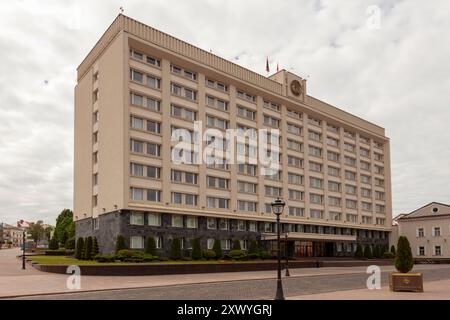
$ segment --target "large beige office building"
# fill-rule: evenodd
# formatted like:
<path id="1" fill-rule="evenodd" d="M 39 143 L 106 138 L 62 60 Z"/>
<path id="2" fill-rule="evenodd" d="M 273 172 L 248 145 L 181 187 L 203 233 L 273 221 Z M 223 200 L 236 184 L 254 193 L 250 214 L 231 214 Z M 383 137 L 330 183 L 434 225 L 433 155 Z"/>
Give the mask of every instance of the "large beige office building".
<path id="1" fill-rule="evenodd" d="M 384 129 L 308 95 L 306 80 L 283 69 L 269 77 L 265 77 L 120 14 L 97 43 L 78 68 L 78 83 L 75 90 L 75 148 L 74 215 L 77 237 L 96 236 L 102 252 L 112 252 L 117 234 L 123 235 L 129 248 L 142 249 L 148 237 L 154 237 L 162 254 L 168 249 L 171 239 L 181 237 L 184 250 L 190 250 L 192 238 L 200 238 L 204 249 L 211 248 L 215 239 L 219 239 L 224 250 L 229 249 L 232 241 L 239 239 L 244 250 L 253 239 L 270 249 L 274 239 L 275 217 L 270 211 L 270 203 L 280 196 L 287 204 L 281 218 L 283 238 L 287 235 L 288 254 L 298 256 L 321 256 L 352 255 L 358 242 L 365 244 L 387 244 L 391 223 L 390 146 Z M 194 134 L 195 123 L 202 123 L 203 130 L 214 128 L 221 132 L 232 129 L 279 129 L 280 139 L 265 135 L 272 144 L 280 144 L 280 169 L 270 176 L 261 173 L 261 163 L 212 163 L 177 164 L 172 162 L 172 152 L 178 141 L 172 141 L 172 132 L 183 128 Z M 249 141 L 231 145 L 236 153 L 249 159 L 256 154 Z M 195 151 L 183 156 L 197 161 L 203 156 Z M 207 135 L 202 148 L 215 141 L 213 137 Z"/>

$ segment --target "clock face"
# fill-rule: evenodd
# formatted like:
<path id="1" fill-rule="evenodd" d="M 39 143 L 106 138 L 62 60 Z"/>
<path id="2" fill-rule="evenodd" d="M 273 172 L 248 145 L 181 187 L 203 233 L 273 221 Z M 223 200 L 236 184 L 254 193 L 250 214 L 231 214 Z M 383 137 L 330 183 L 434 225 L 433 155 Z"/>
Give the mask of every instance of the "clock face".
<path id="1" fill-rule="evenodd" d="M 293 80 L 290 85 L 291 92 L 296 96 L 299 96 L 302 92 L 302 87 L 301 83 L 297 80 Z"/>

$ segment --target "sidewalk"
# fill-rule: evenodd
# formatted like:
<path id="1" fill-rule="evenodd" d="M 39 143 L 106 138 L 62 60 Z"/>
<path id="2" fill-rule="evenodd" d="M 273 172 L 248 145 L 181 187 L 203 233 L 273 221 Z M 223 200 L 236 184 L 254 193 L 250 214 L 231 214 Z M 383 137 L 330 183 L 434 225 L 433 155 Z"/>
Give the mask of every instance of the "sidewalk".
<path id="1" fill-rule="evenodd" d="M 388 287 L 383 287 L 379 290 L 360 289 L 354 290 L 339 291 L 315 294 L 290 297 L 287 297 L 288 300 L 360 300 L 450 300 L 450 280 L 442 280 L 438 281 L 424 282 L 424 293 L 408 292 L 391 292 Z"/>
<path id="2" fill-rule="evenodd" d="M 119 277 L 109 276 L 81 276 L 81 290 L 69 290 L 66 286 L 66 281 L 70 275 L 57 274 L 41 272 L 33 268 L 31 265 L 27 264 L 25 271 L 21 269 L 21 260 L 15 257 L 21 253 L 15 248 L 10 250 L 0 250 L 0 297 L 11 297 L 15 296 L 60 293 L 119 289 L 152 287 L 189 284 L 246 280 L 274 279 L 277 274 L 273 271 L 240 272 L 197 274 L 164 275 L 154 276 L 123 276 Z M 291 277 L 302 277 L 339 274 L 366 273 L 366 267 L 327 267 L 325 268 L 308 268 L 294 269 L 290 270 Z M 425 265 L 423 266 L 416 266 L 415 270 L 434 268 L 448 268 L 448 266 L 429 266 Z M 381 271 L 393 271 L 393 266 L 382 266 Z"/>

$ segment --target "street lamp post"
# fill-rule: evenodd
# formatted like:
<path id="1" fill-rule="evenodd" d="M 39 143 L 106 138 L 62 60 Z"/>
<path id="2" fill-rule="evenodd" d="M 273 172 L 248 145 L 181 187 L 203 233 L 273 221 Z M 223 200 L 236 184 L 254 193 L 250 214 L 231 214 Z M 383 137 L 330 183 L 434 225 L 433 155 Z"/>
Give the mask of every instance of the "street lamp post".
<path id="1" fill-rule="evenodd" d="M 283 292 L 281 276 L 281 258 L 280 235 L 280 216 L 282 213 L 284 209 L 285 203 L 284 201 L 278 198 L 278 199 L 272 202 L 271 204 L 273 213 L 276 215 L 277 220 L 277 256 L 278 260 L 277 281 L 277 288 L 275 300 L 284 300 L 284 296 Z"/>
<path id="2" fill-rule="evenodd" d="M 288 253 L 287 242 L 288 238 L 288 234 L 286 231 L 285 236 L 285 251 L 286 263 L 286 267 L 285 267 L 286 269 L 285 276 L 288 277 L 290 276 L 290 272 L 288 266 Z"/>
<path id="3" fill-rule="evenodd" d="M 22 258 L 22 269 L 24 270 L 26 269 L 26 265 L 25 250 L 26 233 L 26 230 L 24 230 L 23 233 L 23 242 L 22 247 L 23 251 Z"/>

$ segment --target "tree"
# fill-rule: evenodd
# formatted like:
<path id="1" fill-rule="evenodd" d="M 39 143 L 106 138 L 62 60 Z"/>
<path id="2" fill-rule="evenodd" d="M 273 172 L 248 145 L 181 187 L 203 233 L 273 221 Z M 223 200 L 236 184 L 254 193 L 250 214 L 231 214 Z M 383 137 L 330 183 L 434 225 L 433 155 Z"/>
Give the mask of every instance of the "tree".
<path id="1" fill-rule="evenodd" d="M 179 238 L 175 238 L 173 239 L 172 239 L 170 251 L 169 255 L 170 259 L 177 260 L 181 259 L 182 258 L 181 245 L 181 241 Z"/>
<path id="2" fill-rule="evenodd" d="M 85 243 L 84 256 L 84 260 L 92 260 L 92 254 L 93 244 L 93 240 L 91 236 L 90 236 L 86 239 Z"/>
<path id="3" fill-rule="evenodd" d="M 96 237 L 93 237 L 92 252 L 92 257 L 95 257 L 98 253 L 99 255 L 99 249 L 98 242 Z"/>
<path id="4" fill-rule="evenodd" d="M 49 245 L 49 249 L 52 250 L 57 250 L 59 249 L 59 245 L 58 241 L 54 236 L 50 241 Z"/>
<path id="5" fill-rule="evenodd" d="M 33 240 L 37 243 L 42 239 L 44 238 L 44 229 L 42 225 L 44 223 L 40 220 L 35 223 L 31 223 L 30 226 L 29 231 Z"/>
<path id="6" fill-rule="evenodd" d="M 241 250 L 241 247 L 240 240 L 237 239 L 233 241 L 232 250 Z"/>
<path id="7" fill-rule="evenodd" d="M 361 245 L 362 244 L 357 244 L 357 247 L 355 252 L 354 255 L 355 258 L 363 258 L 364 254 L 363 249 Z"/>
<path id="8" fill-rule="evenodd" d="M 75 257 L 80 260 L 83 259 L 84 255 L 84 239 L 81 237 L 80 236 L 76 242 L 76 246 Z"/>
<path id="9" fill-rule="evenodd" d="M 73 236 L 72 238 L 68 239 L 65 244 L 65 246 L 64 244 L 65 249 L 71 250 L 75 249 L 75 240 Z"/>
<path id="10" fill-rule="evenodd" d="M 398 240 L 397 248 L 397 252 L 395 260 L 395 266 L 398 271 L 402 273 L 407 273 L 413 269 L 414 263 L 411 250 L 409 241 L 408 240 L 405 236 L 400 236 Z"/>
<path id="11" fill-rule="evenodd" d="M 392 245 L 390 249 L 391 253 L 394 255 L 396 255 L 396 250 L 394 245 Z"/>
<path id="12" fill-rule="evenodd" d="M 73 219 L 73 214 L 72 210 L 68 209 L 65 209 L 61 211 L 56 220 L 56 224 L 55 228 L 54 237 L 56 237 L 59 243 L 65 244 L 66 240 L 74 236 L 74 226 L 70 225 L 74 224 Z"/>
<path id="13" fill-rule="evenodd" d="M 191 256 L 193 260 L 200 260 L 202 257 L 202 251 L 200 241 L 201 240 L 197 238 L 193 240 L 192 245 L 192 251 Z"/>
<path id="14" fill-rule="evenodd" d="M 125 244 L 125 240 L 123 236 L 119 234 L 116 239 L 116 246 L 115 251 L 116 255 L 120 250 L 128 249 L 127 248 Z"/>
<path id="15" fill-rule="evenodd" d="M 213 251 L 215 252 L 217 260 L 223 257 L 223 252 L 221 247 L 221 243 L 220 240 L 216 239 L 214 241 L 213 247 Z"/>
<path id="16" fill-rule="evenodd" d="M 254 255 L 258 255 L 259 253 L 258 242 L 256 240 L 252 240 L 250 244 L 249 251 L 248 253 Z"/>
<path id="17" fill-rule="evenodd" d="M 364 257 L 368 259 L 372 259 L 373 257 L 372 249 L 370 245 L 366 245 L 364 249 Z"/>
<path id="18" fill-rule="evenodd" d="M 145 253 L 149 254 L 153 256 L 155 256 L 157 255 L 157 251 L 156 244 L 154 237 L 149 236 L 147 239 L 145 249 Z"/>

